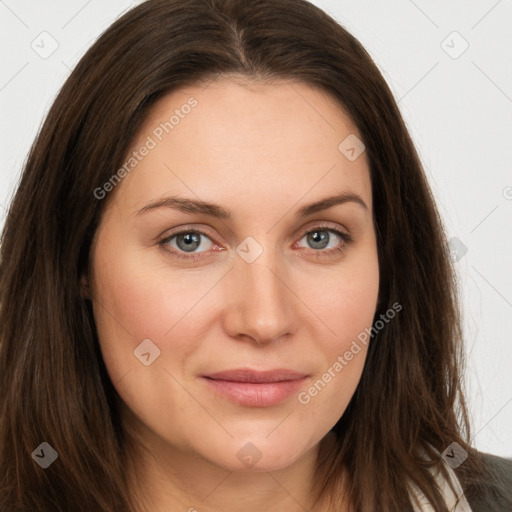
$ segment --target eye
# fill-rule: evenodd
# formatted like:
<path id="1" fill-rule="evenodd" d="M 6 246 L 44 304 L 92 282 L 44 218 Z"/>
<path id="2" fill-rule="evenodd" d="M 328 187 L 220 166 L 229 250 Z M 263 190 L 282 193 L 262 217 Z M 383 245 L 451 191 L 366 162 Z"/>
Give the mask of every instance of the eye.
<path id="1" fill-rule="evenodd" d="M 157 244 L 166 251 L 179 258 L 193 260 L 206 257 L 210 251 L 220 251 L 224 249 L 213 242 L 210 236 L 206 233 L 197 229 L 189 229 L 178 232 L 166 237 Z M 307 231 L 293 247 L 296 248 L 301 241 L 305 240 L 309 247 L 316 254 L 317 258 L 333 256 L 343 252 L 348 244 L 354 240 L 349 235 L 331 227 L 323 226 L 317 226 L 315 229 Z"/>
<path id="2" fill-rule="evenodd" d="M 330 227 L 322 226 L 317 226 L 316 228 L 305 233 L 299 241 L 299 244 L 303 239 L 307 245 L 317 253 L 317 257 L 324 256 L 330 256 L 345 251 L 346 245 L 353 241 L 351 236 L 339 230 Z"/>
<path id="3" fill-rule="evenodd" d="M 194 230 L 181 231 L 163 239 L 159 244 L 161 246 L 166 250 L 181 258 L 194 259 L 197 253 L 207 252 L 214 247 L 220 250 L 220 248 L 214 244 L 209 236 L 202 231 L 194 229 Z M 204 243 L 204 239 L 206 239 L 207 243 Z M 203 250 L 198 251 L 199 247 Z"/>

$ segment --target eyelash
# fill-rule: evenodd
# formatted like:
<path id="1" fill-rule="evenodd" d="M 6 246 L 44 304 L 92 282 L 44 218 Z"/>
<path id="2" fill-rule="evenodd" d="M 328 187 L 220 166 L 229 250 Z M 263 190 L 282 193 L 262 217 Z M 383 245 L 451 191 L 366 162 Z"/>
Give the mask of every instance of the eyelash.
<path id="1" fill-rule="evenodd" d="M 317 250 L 311 249 L 312 251 L 317 253 L 317 258 L 331 257 L 344 252 L 347 245 L 353 242 L 353 238 L 349 235 L 329 226 L 319 225 L 312 229 L 305 232 L 300 236 L 299 240 L 305 236 L 316 231 L 326 231 L 338 235 L 343 241 L 342 245 L 335 248 L 327 250 Z M 213 241 L 210 235 L 200 229 L 195 228 L 193 229 L 187 229 L 172 234 L 159 241 L 158 244 L 164 251 L 182 259 L 195 261 L 206 256 L 201 256 L 202 253 L 190 253 L 187 256 L 185 252 L 169 248 L 168 243 L 174 238 L 180 235 L 193 233 L 202 235 Z"/>

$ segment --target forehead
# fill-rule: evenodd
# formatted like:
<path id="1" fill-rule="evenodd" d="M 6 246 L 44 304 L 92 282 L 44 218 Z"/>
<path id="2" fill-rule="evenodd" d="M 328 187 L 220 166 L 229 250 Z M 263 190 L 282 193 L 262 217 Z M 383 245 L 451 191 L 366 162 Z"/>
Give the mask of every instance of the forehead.
<path id="1" fill-rule="evenodd" d="M 261 208 L 261 193 L 265 193 L 265 199 L 296 203 L 303 195 L 312 200 L 320 195 L 347 190 L 360 194 L 371 208 L 371 188 L 367 157 L 364 150 L 357 159 L 349 159 L 344 151 L 346 142 L 361 139 L 354 123 L 336 100 L 322 90 L 303 83 L 283 80 L 273 82 L 228 80 L 224 78 L 207 84 L 199 84 L 180 88 L 164 96 L 153 106 L 130 148 L 127 159 L 135 152 L 139 153 L 136 165 L 122 183 L 122 195 L 133 205 L 170 193 L 186 192 L 206 200 L 215 198 L 216 202 L 233 197 L 248 201 L 257 195 Z"/>

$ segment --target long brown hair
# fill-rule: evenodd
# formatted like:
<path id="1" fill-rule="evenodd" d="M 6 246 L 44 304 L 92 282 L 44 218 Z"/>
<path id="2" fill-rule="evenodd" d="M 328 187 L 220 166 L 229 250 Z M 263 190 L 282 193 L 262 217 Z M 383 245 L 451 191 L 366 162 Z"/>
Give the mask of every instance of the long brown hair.
<path id="1" fill-rule="evenodd" d="M 304 0 L 148 0 L 116 21 L 85 54 L 60 91 L 33 145 L 9 211 L 2 236 L 0 288 L 0 508 L 10 511 L 135 511 L 132 490 L 126 480 L 125 432 L 119 418 L 119 397 L 108 376 L 99 349 L 91 304 L 81 293 L 80 276 L 87 272 L 90 245 L 108 198 L 100 201 L 92 191 L 102 187 L 124 163 L 127 150 L 150 108 L 163 95 L 181 86 L 208 82 L 218 76 L 236 75 L 259 80 L 289 79 L 322 88 L 346 110 L 360 132 L 369 158 L 381 280 L 376 320 L 397 301 L 404 310 L 371 340 L 361 381 L 345 413 L 334 427 L 337 442 L 319 459 L 316 482 L 319 495 L 335 495 L 341 468 L 348 468 L 352 483 L 351 496 L 358 510 L 390 512 L 409 509 L 408 482 L 416 484 L 439 512 L 448 510 L 428 468 L 441 465 L 440 452 L 455 441 L 470 454 L 457 473 L 464 487 L 483 472 L 478 454 L 471 447 L 468 415 L 462 390 L 463 353 L 457 285 L 443 226 L 419 159 L 395 101 L 383 77 L 362 45 L 327 14 Z M 30 455 L 44 441 L 57 450 L 59 460 L 43 471 Z"/>

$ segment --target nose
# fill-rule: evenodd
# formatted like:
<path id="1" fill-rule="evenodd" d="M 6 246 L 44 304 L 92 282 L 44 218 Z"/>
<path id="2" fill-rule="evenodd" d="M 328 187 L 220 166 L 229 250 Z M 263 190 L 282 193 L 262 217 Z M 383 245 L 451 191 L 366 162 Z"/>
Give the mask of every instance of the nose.
<path id="1" fill-rule="evenodd" d="M 237 339 L 251 341 L 258 344 L 267 344 L 285 338 L 294 332 L 298 325 L 298 319 L 295 313 L 295 305 L 294 296 L 287 283 L 290 279 L 288 274 L 283 267 L 276 264 L 275 258 L 265 251 L 256 261 L 249 263 L 237 257 L 232 270 L 228 275 L 226 305 L 224 313 L 224 327 L 230 336 Z"/>

